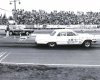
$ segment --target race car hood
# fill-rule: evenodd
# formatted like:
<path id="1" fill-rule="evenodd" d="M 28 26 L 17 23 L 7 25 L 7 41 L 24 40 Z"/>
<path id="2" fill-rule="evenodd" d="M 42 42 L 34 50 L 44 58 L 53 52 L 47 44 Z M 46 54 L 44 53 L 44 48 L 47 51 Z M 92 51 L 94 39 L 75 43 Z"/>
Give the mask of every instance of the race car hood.
<path id="1" fill-rule="evenodd" d="M 50 36 L 50 34 L 37 34 L 36 37 L 46 37 Z"/>
<path id="2" fill-rule="evenodd" d="M 36 39 L 35 37 L 36 40 L 39 39 L 37 40 L 46 39 L 50 38 L 50 34 L 40 34 L 36 35 Z"/>
<path id="3" fill-rule="evenodd" d="M 84 34 L 79 34 L 80 38 L 91 39 L 96 39 L 95 35 L 90 34 L 86 33 Z"/>

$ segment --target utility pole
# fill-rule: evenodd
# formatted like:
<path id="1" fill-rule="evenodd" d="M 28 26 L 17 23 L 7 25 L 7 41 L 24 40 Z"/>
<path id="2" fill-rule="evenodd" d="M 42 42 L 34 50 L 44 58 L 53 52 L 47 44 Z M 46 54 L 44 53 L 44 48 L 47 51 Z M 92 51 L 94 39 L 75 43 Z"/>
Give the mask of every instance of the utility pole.
<path id="1" fill-rule="evenodd" d="M 17 18 L 16 9 L 17 11 L 16 6 L 16 2 L 18 1 L 20 5 L 20 2 L 21 4 L 20 0 L 13 0 L 14 1 L 10 1 L 10 6 L 13 2 L 14 4 L 14 16 L 15 24 L 17 24 Z"/>

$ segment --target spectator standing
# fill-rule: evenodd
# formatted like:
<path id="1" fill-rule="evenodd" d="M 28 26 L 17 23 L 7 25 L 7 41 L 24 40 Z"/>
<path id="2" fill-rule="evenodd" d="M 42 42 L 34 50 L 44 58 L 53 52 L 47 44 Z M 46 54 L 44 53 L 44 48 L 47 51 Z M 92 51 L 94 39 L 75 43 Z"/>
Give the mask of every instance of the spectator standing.
<path id="1" fill-rule="evenodd" d="M 7 24 L 6 33 L 6 37 L 9 37 L 9 30 L 10 32 L 9 24 Z"/>

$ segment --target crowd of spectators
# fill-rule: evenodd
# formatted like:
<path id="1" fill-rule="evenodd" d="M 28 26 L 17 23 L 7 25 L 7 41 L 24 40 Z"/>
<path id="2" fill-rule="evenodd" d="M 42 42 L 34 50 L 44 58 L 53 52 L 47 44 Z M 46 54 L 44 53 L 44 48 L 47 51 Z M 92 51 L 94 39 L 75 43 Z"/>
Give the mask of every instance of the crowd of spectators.
<path id="1" fill-rule="evenodd" d="M 13 11 L 13 15 L 16 16 L 16 20 L 17 24 L 26 24 L 24 25 L 28 24 L 26 25 L 40 24 L 40 25 L 43 24 L 59 25 L 75 25 L 79 24 L 92 25 L 96 25 L 100 24 L 100 12 L 91 12 L 93 11 L 89 12 L 84 13 L 86 12 L 77 12 L 77 13 L 70 11 L 63 11 L 57 12 L 56 10 L 49 13 L 43 10 L 35 11 L 37 10 L 27 11 L 26 11 L 22 9 L 21 10 L 17 9 L 19 10 L 16 10 L 16 13 L 14 13 L 15 11 Z"/>
<path id="2" fill-rule="evenodd" d="M 5 14 L 3 16 L 1 13 L 0 18 L 0 25 L 4 25 L 8 23 L 8 20 Z"/>

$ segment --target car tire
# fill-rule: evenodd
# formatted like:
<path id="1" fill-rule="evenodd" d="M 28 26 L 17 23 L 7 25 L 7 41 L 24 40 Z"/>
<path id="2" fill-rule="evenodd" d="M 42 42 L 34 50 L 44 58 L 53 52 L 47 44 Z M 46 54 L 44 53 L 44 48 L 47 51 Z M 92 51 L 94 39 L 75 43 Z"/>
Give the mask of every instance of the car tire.
<path id="1" fill-rule="evenodd" d="M 9 35 L 13 35 L 13 32 L 9 32 Z"/>
<path id="2" fill-rule="evenodd" d="M 91 47 L 91 41 L 85 41 L 83 44 L 83 46 L 87 48 Z"/>
<path id="3" fill-rule="evenodd" d="M 25 32 L 27 36 L 28 34 L 29 36 L 29 32 Z"/>
<path id="4" fill-rule="evenodd" d="M 56 43 L 54 42 L 50 42 L 49 41 L 48 46 L 52 48 L 56 46 Z"/>

